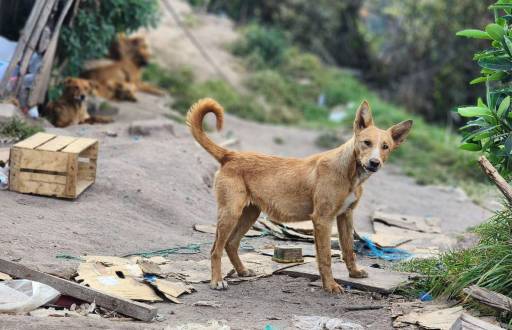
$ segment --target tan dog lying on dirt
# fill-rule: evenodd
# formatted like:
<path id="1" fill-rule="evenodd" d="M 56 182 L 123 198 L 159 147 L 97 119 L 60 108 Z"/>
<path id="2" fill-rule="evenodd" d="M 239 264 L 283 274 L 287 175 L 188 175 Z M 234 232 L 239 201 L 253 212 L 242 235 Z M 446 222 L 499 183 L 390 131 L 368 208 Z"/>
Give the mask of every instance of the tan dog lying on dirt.
<path id="1" fill-rule="evenodd" d="M 90 82 L 87 80 L 76 78 L 66 78 L 63 83 L 63 92 L 60 98 L 53 102 L 48 103 L 43 112 L 43 115 L 47 117 L 54 126 L 61 127 L 85 123 L 107 123 L 112 122 L 112 118 L 99 116 L 92 117 L 88 114 L 86 100 L 87 96 L 93 92 L 93 88 Z"/>
<path id="2" fill-rule="evenodd" d="M 212 274 L 210 286 L 214 289 L 227 289 L 227 283 L 223 279 L 221 268 L 221 259 L 224 249 L 239 276 L 254 276 L 254 272 L 244 266 L 239 257 L 238 250 L 241 239 L 252 226 L 262 211 L 267 213 L 273 221 L 284 222 L 313 220 L 317 261 L 324 289 L 331 293 L 340 293 L 344 290 L 333 278 L 331 266 L 331 238 L 332 221 L 336 218 L 343 258 L 351 277 L 360 278 L 368 276 L 366 271 L 357 267 L 353 250 L 353 225 L 352 214 L 362 194 L 362 185 L 371 174 L 377 172 L 388 157 L 391 151 L 397 148 L 406 138 L 412 126 L 411 120 L 401 122 L 386 130 L 379 129 L 374 124 L 369 104 L 365 100 L 357 111 L 353 127 L 354 133 L 353 137 L 340 147 L 302 159 L 277 157 L 251 152 L 242 152 L 227 150 L 212 142 L 203 131 L 202 120 L 209 111 L 215 114 L 217 122 L 217 129 L 221 130 L 223 123 L 223 109 L 214 99 L 202 99 L 192 106 L 187 115 L 187 122 L 195 139 L 221 164 L 220 170 L 216 173 L 215 186 L 218 208 L 218 221 L 215 241 L 211 253 L 211 268 Z"/>
<path id="3" fill-rule="evenodd" d="M 148 65 L 151 54 L 145 39 L 141 36 L 127 37 L 121 34 L 111 48 L 111 52 L 112 61 L 108 63 L 86 71 L 80 76 L 96 81 L 100 84 L 99 95 L 114 100 L 119 100 L 136 101 L 135 91 L 141 91 L 161 96 L 165 93 L 158 88 L 143 82 L 142 79 L 142 69 Z"/>

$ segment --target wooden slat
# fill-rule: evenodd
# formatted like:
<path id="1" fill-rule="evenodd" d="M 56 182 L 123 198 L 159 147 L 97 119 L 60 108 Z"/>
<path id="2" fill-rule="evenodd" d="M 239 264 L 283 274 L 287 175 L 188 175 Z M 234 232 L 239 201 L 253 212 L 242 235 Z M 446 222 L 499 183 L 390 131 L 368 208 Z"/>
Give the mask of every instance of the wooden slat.
<path id="1" fill-rule="evenodd" d="M 8 67 L 7 68 L 1 81 L 0 82 L 0 96 L 6 96 L 5 89 L 7 85 L 9 80 L 12 75 L 26 48 L 28 38 L 32 33 L 45 2 L 45 0 L 36 0 L 36 1 L 27 20 L 23 29 L 21 32 L 14 55 L 12 57 Z"/>
<path id="2" fill-rule="evenodd" d="M 50 286 L 59 291 L 61 294 L 71 296 L 90 303 L 95 302 L 96 305 L 143 321 L 152 321 L 156 316 L 158 311 L 156 307 L 110 295 L 88 287 L 41 272 L 29 268 L 20 264 L 0 259 L 0 271 L 16 278 L 33 280 Z"/>
<path id="3" fill-rule="evenodd" d="M 76 191 L 75 195 L 78 196 L 90 186 L 94 183 L 94 180 L 79 180 L 76 187 Z"/>
<path id="4" fill-rule="evenodd" d="M 71 197 L 75 197 L 77 196 L 77 192 L 78 164 L 78 155 L 73 153 L 69 153 L 71 154 L 66 154 L 68 157 L 66 175 L 67 175 L 66 190 L 66 195 L 70 196 Z"/>
<path id="5" fill-rule="evenodd" d="M 58 151 L 62 149 L 73 142 L 79 138 L 68 136 L 57 136 L 57 137 L 41 145 L 36 148 L 37 150 L 56 151 Z"/>
<path id="6" fill-rule="evenodd" d="M 18 175 L 18 179 L 24 181 L 29 181 L 40 182 L 51 183 L 62 184 L 62 185 L 66 184 L 66 176 L 41 173 L 25 172 L 21 171 Z"/>
<path id="7" fill-rule="evenodd" d="M 27 169 L 58 172 L 63 172 L 63 173 L 67 171 L 67 166 L 68 154 L 57 152 L 27 149 L 23 149 L 21 155 L 18 165 L 20 169 Z"/>
<path id="8" fill-rule="evenodd" d="M 90 146 L 97 142 L 97 140 L 96 139 L 86 138 L 79 138 L 79 139 L 70 144 L 63 149 L 62 152 L 73 153 L 79 153 L 83 151 Z"/>
<path id="9" fill-rule="evenodd" d="M 56 183 L 40 182 L 32 181 L 18 180 L 16 191 L 22 193 L 29 193 L 41 195 L 61 197 L 66 197 L 65 192 L 65 185 Z M 19 176 L 22 172 L 18 173 L 18 177 Z"/>
<path id="10" fill-rule="evenodd" d="M 43 144 L 56 137 L 57 136 L 52 134 L 42 133 L 40 132 L 22 141 L 21 141 L 14 145 L 14 147 L 21 148 L 29 149 L 33 149 Z"/>
<path id="11" fill-rule="evenodd" d="M 42 61 L 42 67 L 39 74 L 36 77 L 31 91 L 29 96 L 28 105 L 33 106 L 44 102 L 46 92 L 48 88 L 54 58 L 57 47 L 61 27 L 68 12 L 74 0 L 68 0 L 64 6 L 53 31 L 53 35 L 51 39 Z"/>
<path id="12" fill-rule="evenodd" d="M 81 179 L 85 179 L 94 180 L 96 172 L 96 164 L 91 162 L 78 162 L 78 178 Z"/>
<path id="13" fill-rule="evenodd" d="M 12 148 L 10 154 L 10 161 L 9 182 L 9 190 L 14 191 L 18 191 L 17 186 L 18 186 L 18 182 L 19 166 L 19 162 L 21 158 L 21 153 L 23 149 L 16 148 Z"/>
<path id="14" fill-rule="evenodd" d="M 449 330 L 504 330 L 501 327 L 487 322 L 481 319 L 472 316 L 466 313 L 462 313 L 462 314 L 452 326 Z"/>
<path id="15" fill-rule="evenodd" d="M 500 310 L 508 312 L 512 312 L 512 299 L 502 294 L 474 285 L 471 286 L 463 290 L 464 292 L 473 298 L 486 305 Z"/>

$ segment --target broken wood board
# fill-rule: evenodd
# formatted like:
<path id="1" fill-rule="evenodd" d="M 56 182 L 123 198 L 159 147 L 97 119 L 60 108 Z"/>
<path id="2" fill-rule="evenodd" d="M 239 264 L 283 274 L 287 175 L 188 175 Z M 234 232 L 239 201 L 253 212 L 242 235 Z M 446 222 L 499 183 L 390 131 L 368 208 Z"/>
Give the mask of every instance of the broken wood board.
<path id="1" fill-rule="evenodd" d="M 143 303 L 128 300 L 121 297 L 108 294 L 79 284 L 37 271 L 31 269 L 20 264 L 0 259 L 0 271 L 1 271 L 15 278 L 37 281 L 50 286 L 59 291 L 61 294 L 71 296 L 90 303 L 95 302 L 96 305 L 112 311 L 144 321 L 152 321 L 157 315 L 158 309 Z"/>
<path id="2" fill-rule="evenodd" d="M 298 247 L 302 248 L 302 256 L 305 257 L 316 257 L 316 250 L 314 245 L 295 245 Z M 269 256 L 273 256 L 274 254 L 274 250 L 273 248 L 270 248 L 266 249 L 262 249 L 258 250 L 258 252 L 264 255 Z M 331 249 L 331 256 L 334 257 L 341 257 L 341 250 Z"/>
<path id="3" fill-rule="evenodd" d="M 147 259 L 141 259 L 137 261 L 137 264 L 140 268 L 144 274 L 162 275 L 162 272 L 159 265 Z"/>
<path id="4" fill-rule="evenodd" d="M 449 330 L 450 328 L 460 316 L 463 312 L 463 308 L 461 306 L 449 307 L 443 304 L 430 303 L 418 306 L 414 304 L 412 311 L 397 317 L 393 323 L 393 327 L 404 327 L 408 325 L 418 325 L 423 329 L 432 329 Z"/>
<path id="5" fill-rule="evenodd" d="M 173 282 L 166 280 L 161 279 L 157 279 L 150 284 L 156 288 L 159 291 L 168 299 L 176 303 L 181 303 L 177 298 L 185 293 L 191 293 L 195 290 L 193 286 L 185 284 L 181 282 Z"/>
<path id="6" fill-rule="evenodd" d="M 472 316 L 464 312 L 461 315 L 451 327 L 450 330 L 503 330 L 503 328 L 478 318 Z"/>
<path id="7" fill-rule="evenodd" d="M 170 261 L 166 264 L 160 266 L 162 270 L 162 274 L 169 278 L 173 278 L 184 281 L 188 283 L 196 283 L 209 282 L 211 277 L 211 263 L 210 258 L 198 261 L 188 260 L 184 261 L 176 260 Z M 300 263 L 283 264 L 272 261 L 271 257 L 266 256 L 256 253 L 247 253 L 240 255 L 240 257 L 245 266 L 255 271 L 256 276 L 250 277 L 236 277 L 236 275 L 227 278 L 227 281 L 232 283 L 237 282 L 248 281 L 263 277 L 267 277 L 280 270 L 297 265 Z M 221 258 L 221 267 L 224 278 L 231 273 L 233 267 L 227 256 Z M 305 262 L 310 262 L 314 260 L 310 258 L 305 258 Z"/>
<path id="8" fill-rule="evenodd" d="M 211 234 L 216 234 L 217 225 L 213 224 L 194 224 L 193 229 L 199 232 Z M 245 235 L 245 237 L 259 237 L 263 235 L 263 233 L 259 231 L 250 229 Z"/>
<path id="9" fill-rule="evenodd" d="M 389 293 L 393 291 L 397 288 L 409 282 L 410 273 L 403 273 L 369 267 L 365 268 L 368 273 L 368 278 L 350 278 L 345 264 L 341 262 L 333 262 L 332 267 L 335 280 L 340 284 L 349 285 L 353 288 L 384 293 Z M 309 263 L 292 267 L 279 271 L 280 274 L 284 274 L 296 277 L 305 277 L 314 280 L 320 278 L 316 263 Z"/>
<path id="10" fill-rule="evenodd" d="M 420 232 L 429 233 L 441 233 L 441 228 L 439 227 L 440 219 L 436 218 L 428 217 L 421 217 L 408 215 L 396 214 L 392 214 L 376 211 L 372 216 L 372 222 L 379 222 L 387 224 L 387 225 L 401 228 Z"/>
<path id="11" fill-rule="evenodd" d="M 103 292 L 128 299 L 134 300 L 155 302 L 163 300 L 154 292 L 152 288 L 145 284 L 137 281 L 136 277 L 142 278 L 143 274 L 139 266 L 135 264 L 112 266 L 107 267 L 100 263 L 93 263 L 88 262 L 79 264 L 78 275 L 75 279 L 82 284 Z"/>
<path id="12" fill-rule="evenodd" d="M 255 225 L 252 227 L 258 228 L 262 227 L 275 237 L 282 240 L 302 241 L 307 242 L 314 242 L 314 236 L 297 231 L 291 228 L 285 224 L 277 223 L 265 218 L 259 218 Z M 337 244 L 338 240 L 337 235 L 335 237 L 331 237 L 331 243 L 334 242 Z"/>
<path id="13" fill-rule="evenodd" d="M 512 299 L 502 294 L 474 285 L 471 286 L 462 290 L 471 297 L 477 300 L 481 303 L 488 306 L 499 310 L 508 312 L 512 312 Z"/>

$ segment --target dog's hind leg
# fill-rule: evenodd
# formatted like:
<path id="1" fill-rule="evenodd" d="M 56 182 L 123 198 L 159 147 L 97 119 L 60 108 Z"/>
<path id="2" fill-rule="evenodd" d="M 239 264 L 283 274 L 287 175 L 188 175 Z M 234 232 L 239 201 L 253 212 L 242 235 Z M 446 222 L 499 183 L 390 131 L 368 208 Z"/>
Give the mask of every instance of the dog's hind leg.
<path id="1" fill-rule="evenodd" d="M 245 207 L 242 213 L 240 220 L 231 234 L 225 249 L 231 262 L 233 265 L 238 275 L 242 277 L 246 277 L 255 276 L 255 272 L 252 270 L 245 267 L 239 257 L 238 252 L 239 247 L 241 240 L 247 232 L 252 226 L 256 221 L 261 212 L 257 206 L 251 204 L 251 205 Z"/>
<path id="2" fill-rule="evenodd" d="M 345 213 L 338 216 L 337 219 L 337 226 L 338 228 L 340 245 L 342 250 L 343 259 L 349 272 L 349 276 L 355 278 L 365 278 L 369 276 L 366 271 L 362 269 L 358 269 L 356 264 L 355 255 L 353 251 L 353 223 L 352 214 L 353 210 L 349 208 Z"/>
<path id="3" fill-rule="evenodd" d="M 221 178 L 217 177 L 215 186 L 216 186 L 218 209 L 218 220 L 216 234 L 216 238 L 211 251 L 211 269 L 212 275 L 210 285 L 212 289 L 222 290 L 227 288 L 227 282 L 223 280 L 221 268 L 221 259 L 226 245 L 232 233 L 235 229 L 242 215 L 247 199 L 245 188 L 243 181 L 225 177 Z"/>

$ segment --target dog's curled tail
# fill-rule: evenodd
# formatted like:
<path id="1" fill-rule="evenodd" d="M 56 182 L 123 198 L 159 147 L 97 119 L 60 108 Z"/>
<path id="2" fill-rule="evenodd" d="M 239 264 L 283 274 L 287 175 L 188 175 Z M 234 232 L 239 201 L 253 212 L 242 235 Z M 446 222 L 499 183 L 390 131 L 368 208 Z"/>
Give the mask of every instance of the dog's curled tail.
<path id="1" fill-rule="evenodd" d="M 217 130 L 221 130 L 223 126 L 224 116 L 224 111 L 221 105 L 213 99 L 209 98 L 204 98 L 192 105 L 187 114 L 187 119 L 186 117 L 187 124 L 190 128 L 192 134 L 198 143 L 218 161 L 222 164 L 224 163 L 225 157 L 229 152 L 228 150 L 214 143 L 205 133 L 203 129 L 203 120 L 207 113 L 213 112 L 216 117 L 216 126 Z"/>

